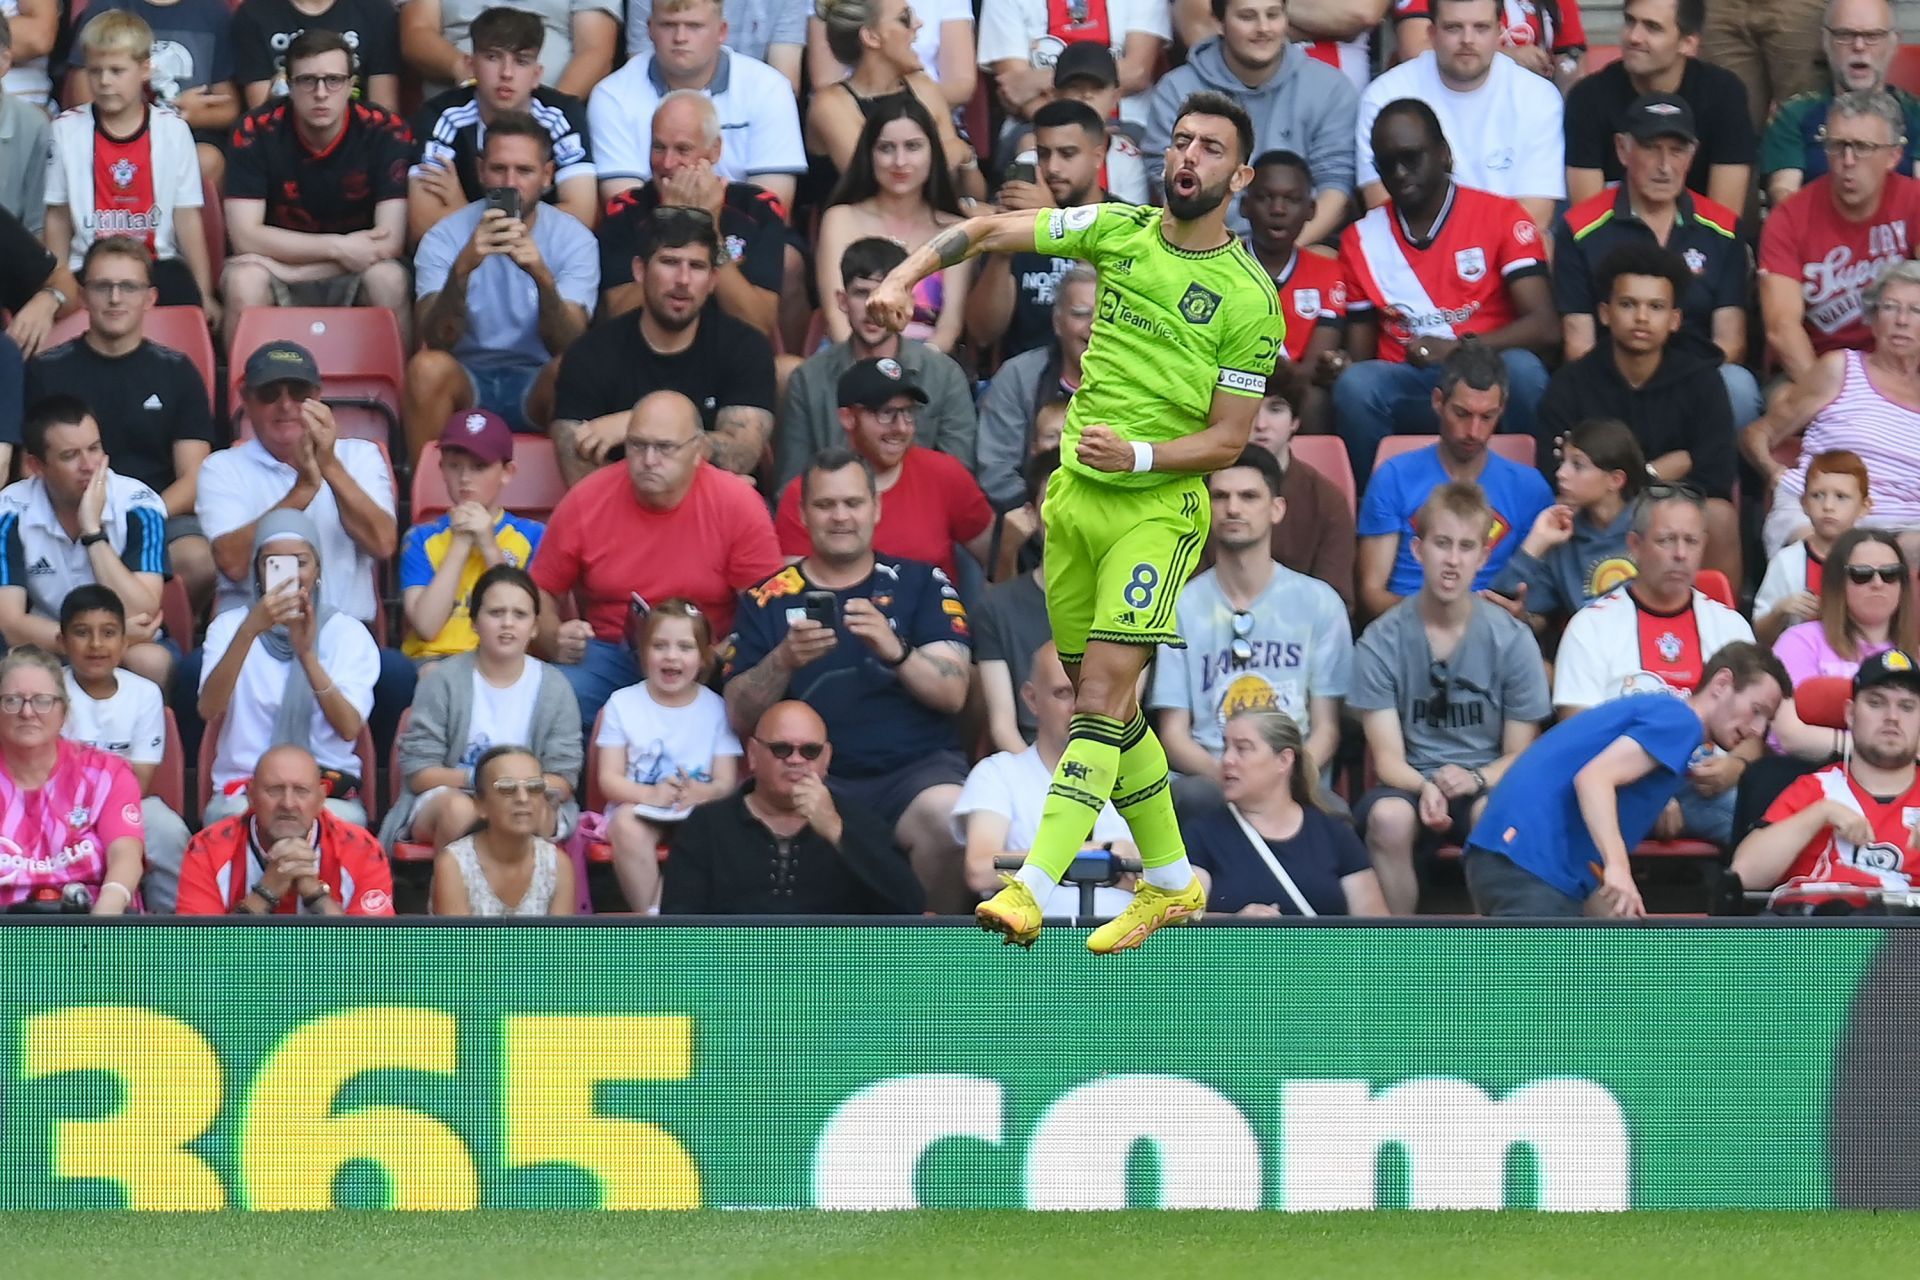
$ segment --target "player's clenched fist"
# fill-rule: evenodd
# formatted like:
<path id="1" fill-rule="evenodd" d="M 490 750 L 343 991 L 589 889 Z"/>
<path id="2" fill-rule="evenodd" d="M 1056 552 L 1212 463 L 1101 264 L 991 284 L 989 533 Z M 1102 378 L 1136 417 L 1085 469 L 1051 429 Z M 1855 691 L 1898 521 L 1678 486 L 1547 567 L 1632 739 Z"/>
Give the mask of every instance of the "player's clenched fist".
<path id="1" fill-rule="evenodd" d="M 1082 429 L 1076 445 L 1076 456 L 1081 463 L 1096 470 L 1111 472 L 1130 472 L 1134 469 L 1135 453 L 1132 444 L 1120 437 L 1107 425 L 1096 423 Z"/>
<path id="2" fill-rule="evenodd" d="M 896 332 L 902 331 L 911 319 L 914 307 L 912 293 L 907 287 L 884 281 L 870 295 L 868 303 L 869 318 L 875 323 L 884 325 L 889 329 Z"/>

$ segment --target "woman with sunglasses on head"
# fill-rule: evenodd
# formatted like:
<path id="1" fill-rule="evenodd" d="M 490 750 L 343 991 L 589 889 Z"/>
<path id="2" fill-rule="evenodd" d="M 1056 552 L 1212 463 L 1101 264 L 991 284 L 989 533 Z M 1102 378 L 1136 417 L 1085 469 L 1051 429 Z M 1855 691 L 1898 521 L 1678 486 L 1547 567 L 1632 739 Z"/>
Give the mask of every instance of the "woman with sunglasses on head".
<path id="1" fill-rule="evenodd" d="M 731 793 L 738 779 L 741 745 L 729 726 L 723 698 L 701 682 L 710 673 L 714 652 L 711 624 L 697 606 L 676 597 L 659 603 L 641 617 L 635 646 L 643 679 L 608 698 L 596 739 L 598 785 L 608 801 L 606 817 L 617 877 L 630 907 L 640 913 L 654 908 L 658 898 L 660 849 L 670 831 L 684 821 L 694 805 Z"/>
<path id="2" fill-rule="evenodd" d="M 13 909 L 30 900 L 56 907 L 68 893 L 71 909 L 116 915 L 129 911 L 143 871 L 145 843 L 139 784 L 125 762 L 118 757 L 62 738 L 69 700 L 59 659 L 35 645 L 14 648 L 0 662 L 0 834 L 12 856 L 0 860 L 0 910 Z"/>
<path id="3" fill-rule="evenodd" d="M 808 153 L 823 158 L 837 173 L 849 170 L 866 120 L 891 102 L 915 99 L 938 125 L 942 149 L 951 165 L 954 185 L 976 197 L 984 195 L 975 154 L 954 128 L 951 109 L 939 85 L 928 75 L 916 46 L 923 22 L 909 0 L 816 0 L 814 8 L 833 56 L 852 70 L 841 80 L 815 88 L 804 120 Z"/>
<path id="4" fill-rule="evenodd" d="M 1228 805 L 1182 825 L 1190 857 L 1207 893 L 1207 910 L 1218 915 L 1263 916 L 1382 916 L 1388 913 L 1380 882 L 1357 835 L 1346 822 L 1325 812 L 1298 726 L 1284 712 L 1239 711 L 1226 722 L 1221 781 Z"/>
<path id="5" fill-rule="evenodd" d="M 946 152 L 934 119 L 917 99 L 900 95 L 872 105 L 849 164 L 821 220 L 815 259 L 821 298 L 832 298 L 842 290 L 841 257 L 852 242 L 872 235 L 893 239 L 911 252 L 964 219 L 961 205 L 950 176 Z M 915 311 L 903 334 L 951 355 L 962 334 L 971 265 L 963 262 L 926 277 L 915 289 Z M 823 310 L 829 340 L 847 342 L 851 325 L 838 307 Z"/>
<path id="6" fill-rule="evenodd" d="M 476 649 L 440 661 L 421 678 L 408 725 L 397 745 L 404 787 L 381 826 L 382 843 L 409 841 L 444 848 L 471 828 L 486 801 L 477 779 L 478 760 L 502 743 L 527 744 L 542 764 L 553 803 L 542 800 L 538 834 L 565 839 L 579 813 L 572 789 L 584 761 L 579 707 L 570 685 L 557 669 L 529 655 L 528 647 L 536 628 L 539 593 L 526 571 L 509 563 L 488 568 L 476 581 L 467 608 L 477 640 Z"/>
<path id="7" fill-rule="evenodd" d="M 539 832 L 550 820 L 549 780 L 542 770 L 543 762 L 526 748 L 505 744 L 488 748 L 473 769 L 479 827 L 448 844 L 435 858 L 430 911 L 439 916 L 530 916 L 575 914 L 577 904 L 573 862 Z"/>
<path id="8" fill-rule="evenodd" d="M 1863 525 L 1894 530 L 1910 537 L 1920 533 L 1920 384 L 1920 261 L 1902 260 L 1889 264 L 1862 294 L 1861 305 L 1869 317 L 1873 343 L 1869 350 L 1835 350 L 1822 355 L 1812 371 L 1774 398 L 1766 414 L 1743 430 L 1741 449 L 1761 475 L 1772 498 L 1761 536 L 1769 560 L 1786 544 L 1808 536 L 1812 528 L 1801 504 L 1812 459 L 1830 450 L 1848 450 L 1860 457 L 1872 478 L 1873 510 L 1860 521 Z M 1773 449 L 1799 437 L 1797 460 L 1789 467 L 1773 457 Z"/>

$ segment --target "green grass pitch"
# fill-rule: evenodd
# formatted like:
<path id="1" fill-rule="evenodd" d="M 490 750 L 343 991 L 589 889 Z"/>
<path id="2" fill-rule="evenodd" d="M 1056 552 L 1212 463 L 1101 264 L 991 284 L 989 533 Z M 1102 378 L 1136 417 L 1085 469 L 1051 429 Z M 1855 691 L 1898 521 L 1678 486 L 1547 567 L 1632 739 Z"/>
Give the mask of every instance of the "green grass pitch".
<path id="1" fill-rule="evenodd" d="M 353 1212 L 271 1215 L 0 1214 L 0 1273 L 12 1280 L 213 1280 L 217 1278 L 446 1280 L 754 1277 L 913 1280 L 984 1277 L 1211 1280 L 1250 1276 L 1520 1280 L 1759 1277 L 1910 1277 L 1920 1273 L 1920 1213 L 1655 1213 L 1592 1215 L 1391 1212 L 1311 1215 L 1212 1213 L 1029 1214 L 1014 1212 L 924 1211 L 876 1214 L 698 1212 L 685 1214 L 506 1213 L 399 1215 Z"/>

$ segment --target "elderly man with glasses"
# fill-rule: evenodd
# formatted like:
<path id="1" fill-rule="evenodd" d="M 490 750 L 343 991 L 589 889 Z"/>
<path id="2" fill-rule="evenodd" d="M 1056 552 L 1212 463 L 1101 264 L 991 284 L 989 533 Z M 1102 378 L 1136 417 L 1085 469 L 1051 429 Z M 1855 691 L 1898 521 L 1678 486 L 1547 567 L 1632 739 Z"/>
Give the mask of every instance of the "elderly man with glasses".
<path id="1" fill-rule="evenodd" d="M 1809 182 L 1830 170 L 1820 138 L 1836 96 L 1850 92 L 1888 92 L 1901 107 L 1908 141 L 1898 171 L 1912 177 L 1916 158 L 1920 158 L 1920 98 L 1887 82 L 1888 73 L 1901 45 L 1890 0 L 1829 0 L 1821 35 L 1832 82 L 1782 101 L 1762 135 L 1760 154 L 1761 181 L 1771 204 L 1778 205 Z"/>
<path id="2" fill-rule="evenodd" d="M 715 637 L 732 628 L 738 593 L 778 571 L 782 562 L 764 502 L 751 483 L 708 462 L 711 437 L 702 431 L 699 410 L 687 396 L 671 390 L 648 394 L 623 415 L 624 467 L 604 467 L 571 490 L 556 509 L 528 570 L 542 592 L 538 652 L 557 664 L 572 686 L 588 729 L 612 692 L 640 681 L 640 672 L 626 632 L 636 602 L 689 599 L 710 619 Z M 571 595 L 580 615 L 562 621 L 560 607 Z"/>

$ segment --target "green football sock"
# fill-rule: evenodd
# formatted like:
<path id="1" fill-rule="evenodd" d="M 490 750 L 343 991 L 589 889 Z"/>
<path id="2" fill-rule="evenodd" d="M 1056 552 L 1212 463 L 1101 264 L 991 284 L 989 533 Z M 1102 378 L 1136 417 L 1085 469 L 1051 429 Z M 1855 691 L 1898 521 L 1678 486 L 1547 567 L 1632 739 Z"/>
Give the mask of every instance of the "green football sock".
<path id="1" fill-rule="evenodd" d="M 1044 804 L 1041 822 L 1023 868 L 1021 879 L 1030 883 L 1043 874 L 1049 884 L 1057 884 L 1085 844 L 1094 823 L 1112 790 L 1119 759 L 1122 724 L 1106 716 L 1076 713 L 1070 722 L 1069 736 Z"/>
<path id="2" fill-rule="evenodd" d="M 1131 829 L 1145 868 L 1168 866 L 1186 859 L 1186 851 L 1171 797 L 1168 761 L 1162 746 L 1148 727 L 1143 712 L 1137 710 L 1134 719 L 1124 728 L 1113 794 L 1115 808 Z"/>

